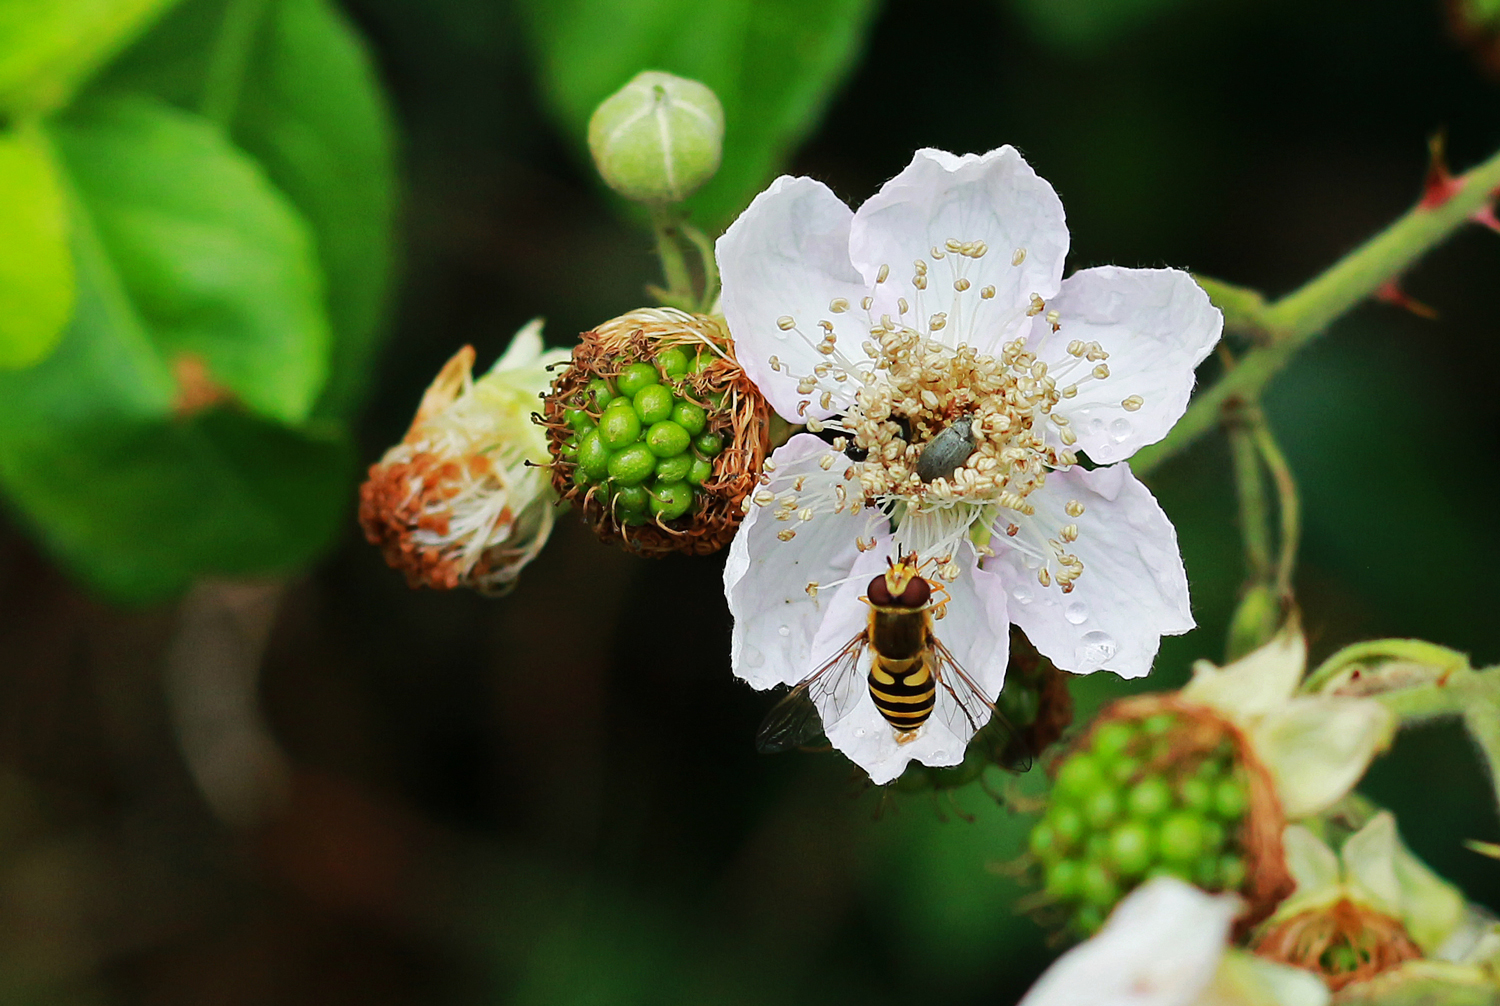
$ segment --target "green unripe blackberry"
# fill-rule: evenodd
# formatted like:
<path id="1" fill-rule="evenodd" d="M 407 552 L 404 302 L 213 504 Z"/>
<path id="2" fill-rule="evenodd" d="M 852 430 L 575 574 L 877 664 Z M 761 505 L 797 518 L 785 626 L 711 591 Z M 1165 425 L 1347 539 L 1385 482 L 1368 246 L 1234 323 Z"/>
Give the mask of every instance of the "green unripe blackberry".
<path id="1" fill-rule="evenodd" d="M 686 478 L 691 485 L 700 486 L 712 476 L 712 464 L 703 458 L 693 457 Z"/>
<path id="2" fill-rule="evenodd" d="M 693 358 L 689 365 L 688 374 L 697 374 L 709 368 L 714 361 L 715 355 L 712 351 L 704 350 L 700 350 Z"/>
<path id="3" fill-rule="evenodd" d="M 595 428 L 595 423 L 592 417 L 583 408 L 572 408 L 565 411 L 565 416 L 570 426 L 579 433 L 583 433 Z"/>
<path id="4" fill-rule="evenodd" d="M 604 445 L 612 451 L 618 451 L 635 443 L 640 438 L 642 427 L 641 421 L 633 408 L 607 408 L 601 417 L 598 429 L 598 435 Z"/>
<path id="5" fill-rule="evenodd" d="M 1073 900 L 1079 894 L 1081 866 L 1077 861 L 1065 859 L 1053 863 L 1048 866 L 1045 877 L 1045 889 L 1048 895 L 1059 901 Z"/>
<path id="6" fill-rule="evenodd" d="M 1191 863 L 1204 853 L 1207 838 L 1205 834 L 1203 819 L 1194 813 L 1184 810 L 1170 814 L 1162 820 L 1158 832 L 1158 848 L 1163 859 L 1177 863 Z"/>
<path id="7" fill-rule="evenodd" d="M 597 431 L 593 430 L 583 435 L 579 440 L 577 458 L 577 471 L 589 481 L 596 481 L 607 477 L 610 458 L 610 453 Z"/>
<path id="8" fill-rule="evenodd" d="M 633 399 L 636 394 L 645 387 L 659 383 L 659 377 L 656 367 L 649 363 L 643 361 L 628 365 L 616 380 L 616 385 L 621 396 Z"/>
<path id="9" fill-rule="evenodd" d="M 1133 820 L 1128 820 L 1116 826 L 1110 834 L 1109 857 L 1112 864 L 1119 873 L 1128 877 L 1139 877 L 1151 866 L 1155 852 L 1152 831 L 1146 824 Z"/>
<path id="10" fill-rule="evenodd" d="M 1079 891 L 1084 901 L 1103 910 L 1111 909 L 1121 896 L 1121 890 L 1113 875 L 1102 863 L 1092 862 L 1085 864 L 1079 876 Z"/>
<path id="11" fill-rule="evenodd" d="M 613 496 L 615 506 L 620 512 L 635 513 L 642 513 L 646 510 L 648 503 L 648 492 L 642 485 L 616 486 Z"/>
<path id="12" fill-rule="evenodd" d="M 707 412 L 700 406 L 690 401 L 679 401 L 674 407 L 670 417 L 691 436 L 697 436 L 704 430 L 707 420 Z"/>
<path id="13" fill-rule="evenodd" d="M 690 454 L 682 453 L 670 457 L 658 458 L 655 467 L 655 476 L 657 480 L 664 482 L 676 482 L 687 481 L 692 466 L 696 460 Z"/>
<path id="14" fill-rule="evenodd" d="M 601 411 L 615 396 L 614 391 L 609 382 L 602 378 L 595 378 L 589 382 L 586 388 L 584 407 L 596 412 Z"/>
<path id="15" fill-rule="evenodd" d="M 611 456 L 608 465 L 608 476 L 623 486 L 636 485 L 643 482 L 654 473 L 656 458 L 644 444 L 634 443 L 617 452 Z"/>
<path id="16" fill-rule="evenodd" d="M 722 452 L 724 445 L 723 439 L 719 434 L 709 431 L 698 435 L 694 440 L 694 446 L 697 451 L 707 457 L 712 458 Z"/>
<path id="17" fill-rule="evenodd" d="M 656 362 L 660 372 L 669 378 L 681 377 L 687 374 L 690 363 L 688 355 L 684 350 L 678 347 L 670 347 L 657 354 Z"/>
<path id="18" fill-rule="evenodd" d="M 1214 799 L 1214 789 L 1207 781 L 1200 777 L 1192 777 L 1183 780 L 1179 785 L 1179 798 L 1182 805 L 1196 812 L 1205 813 L 1209 811 Z"/>
<path id="19" fill-rule="evenodd" d="M 1127 795 L 1127 806 L 1132 816 L 1145 820 L 1153 819 L 1159 817 L 1172 807 L 1173 795 L 1167 782 L 1159 776 L 1148 776 L 1133 786 Z"/>
<path id="20" fill-rule="evenodd" d="M 1222 779 L 1215 788 L 1213 808 L 1216 815 L 1222 819 L 1233 820 L 1242 816 L 1248 808 L 1248 797 L 1244 786 L 1232 779 Z"/>
<path id="21" fill-rule="evenodd" d="M 1162 709 L 1159 700 L 1141 698 L 1118 702 L 1073 752 L 1059 764 L 1048 810 L 1035 827 L 1028 848 L 1040 867 L 1048 899 L 1066 911 L 1075 932 L 1090 933 L 1124 894 L 1148 877 L 1165 873 L 1213 891 L 1230 890 L 1248 894 L 1245 840 L 1250 803 L 1247 770 L 1237 762 L 1231 725 L 1215 728 L 1215 714 L 1190 707 Z"/>
<path id="22" fill-rule="evenodd" d="M 659 457 L 671 457 L 685 453 L 692 439 L 681 426 L 669 420 L 655 422 L 646 433 L 645 442 L 652 453 Z"/>
<path id="23" fill-rule="evenodd" d="M 673 482 L 663 483 L 659 481 L 652 485 L 650 492 L 649 507 L 652 514 L 664 520 L 674 520 L 686 514 L 693 504 L 693 488 L 684 482 Z"/>
<path id="24" fill-rule="evenodd" d="M 1121 801 L 1118 791 L 1108 786 L 1100 786 L 1089 793 L 1082 806 L 1086 822 L 1093 830 L 1103 830 L 1108 828 L 1118 819 L 1121 809 Z"/>
<path id="25" fill-rule="evenodd" d="M 1060 768 L 1057 776 L 1055 792 L 1059 795 L 1080 798 L 1085 796 L 1104 782 L 1098 762 L 1088 754 L 1079 752 L 1067 760 Z"/>
<path id="26" fill-rule="evenodd" d="M 652 384 L 642 388 L 634 396 L 634 408 L 642 423 L 647 426 L 667 420 L 671 417 L 675 400 L 671 388 L 658 384 Z"/>

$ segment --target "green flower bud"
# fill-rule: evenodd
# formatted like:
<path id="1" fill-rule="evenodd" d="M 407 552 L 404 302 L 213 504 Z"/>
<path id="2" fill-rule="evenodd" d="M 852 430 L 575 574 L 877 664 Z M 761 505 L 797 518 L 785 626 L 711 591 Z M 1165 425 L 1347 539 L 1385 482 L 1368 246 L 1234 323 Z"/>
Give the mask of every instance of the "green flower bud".
<path id="1" fill-rule="evenodd" d="M 719 168 L 724 128 L 723 110 L 714 92 L 701 83 L 661 72 L 644 71 L 598 106 L 588 124 L 588 143 L 598 171 L 613 190 L 633 201 L 659 204 L 681 201 L 708 181 Z"/>

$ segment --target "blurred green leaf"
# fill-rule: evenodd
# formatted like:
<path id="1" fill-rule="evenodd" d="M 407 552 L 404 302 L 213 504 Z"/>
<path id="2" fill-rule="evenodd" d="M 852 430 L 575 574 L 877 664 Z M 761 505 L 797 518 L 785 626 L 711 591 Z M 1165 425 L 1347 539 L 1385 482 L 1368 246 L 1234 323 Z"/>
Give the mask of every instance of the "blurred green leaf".
<path id="1" fill-rule="evenodd" d="M 1182 0 L 1015 0 L 1015 6 L 1024 21 L 1028 22 L 1036 39 L 1058 50 L 1095 49 L 1109 44 L 1122 34 L 1152 19 L 1163 12 L 1182 5 Z"/>
<path id="2" fill-rule="evenodd" d="M 663 70 L 701 81 L 717 91 L 727 121 L 722 165 L 718 175 L 687 203 L 699 224 L 716 229 L 731 220 L 779 169 L 791 150 L 815 127 L 833 92 L 852 67 L 877 6 L 875 0 L 521 0 L 542 75 L 542 90 L 567 137 L 583 150 L 587 121 L 598 103 L 644 69 Z"/>
<path id="3" fill-rule="evenodd" d="M 29 366 L 44 358 L 57 345 L 73 308 L 74 280 L 68 245 L 65 202 L 57 171 L 43 137 L 34 126 L 25 126 L 0 132 L 0 191 L 6 195 L 0 203 L 0 302 L 6 306 L 0 318 L 0 369 Z"/>
<path id="4" fill-rule="evenodd" d="M 54 128 L 58 148 L 81 202 L 154 346 L 176 366 L 203 370 L 202 377 L 260 414 L 292 424 L 306 419 L 326 379 L 331 338 L 323 308 L 320 271 L 307 225 L 250 159 L 229 145 L 213 125 L 146 98 L 102 101 L 68 117 Z"/>
<path id="5" fill-rule="evenodd" d="M 396 181 L 390 116 L 370 57 L 360 37 L 328 0 L 187 0 L 135 44 L 98 82 L 98 91 L 147 91 L 189 110 L 215 103 L 226 115 L 231 138 L 254 157 L 312 226 L 325 273 L 328 313 L 336 335 L 328 383 L 318 407 L 319 415 L 347 415 L 358 403 L 379 345 L 391 274 Z M 245 28 L 236 15 L 248 5 L 260 16 L 250 27 L 248 50 L 238 54 L 242 72 L 229 107 L 223 107 L 225 40 Z"/>
<path id="6" fill-rule="evenodd" d="M 72 324 L 53 356 L 29 370 L 0 374 L 0 483 L 42 540 L 85 580 L 121 599 L 148 599 L 182 589 L 197 575 L 276 572 L 309 560 L 338 528 L 351 471 L 351 450 L 340 426 L 291 427 L 310 413 L 327 368 L 328 338 L 317 265 L 304 223 L 245 155 L 230 147 L 212 124 L 145 98 L 94 102 L 51 127 L 74 193 L 72 247 L 79 290 Z"/>
<path id="7" fill-rule="evenodd" d="M 45 111 L 65 105 L 77 85 L 171 4 L 174 0 L 0 0 L 0 112 L 21 113 Z"/>

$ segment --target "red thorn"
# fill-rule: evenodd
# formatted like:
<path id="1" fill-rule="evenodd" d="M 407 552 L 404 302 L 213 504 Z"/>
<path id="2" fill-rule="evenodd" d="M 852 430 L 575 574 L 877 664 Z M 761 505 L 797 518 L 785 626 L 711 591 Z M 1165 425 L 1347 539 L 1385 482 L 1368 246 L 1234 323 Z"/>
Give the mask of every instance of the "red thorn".
<path id="1" fill-rule="evenodd" d="M 1469 220 L 1500 234 L 1500 219 L 1496 216 L 1493 204 L 1486 204 L 1472 214 Z"/>
<path id="2" fill-rule="evenodd" d="M 1376 300 L 1396 306 L 1428 320 L 1432 320 L 1438 318 L 1438 312 L 1433 308 L 1412 298 L 1399 288 L 1395 280 L 1388 280 L 1378 288 L 1374 295 Z"/>
<path id="3" fill-rule="evenodd" d="M 1423 194 L 1418 207 L 1425 209 L 1433 209 L 1444 204 L 1462 189 L 1464 181 L 1451 175 L 1446 163 L 1444 134 L 1440 132 L 1429 139 L 1429 164 L 1423 187 Z"/>

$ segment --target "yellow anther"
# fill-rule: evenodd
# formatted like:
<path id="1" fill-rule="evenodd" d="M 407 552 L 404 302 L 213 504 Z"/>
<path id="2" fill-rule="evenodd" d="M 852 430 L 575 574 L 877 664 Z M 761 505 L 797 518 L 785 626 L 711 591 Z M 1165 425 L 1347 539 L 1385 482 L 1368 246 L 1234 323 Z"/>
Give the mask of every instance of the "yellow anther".
<path id="1" fill-rule="evenodd" d="M 1068 502 L 1065 507 L 1065 511 L 1067 515 L 1075 519 L 1080 516 L 1086 511 L 1082 503 L 1075 499 Z"/>
<path id="2" fill-rule="evenodd" d="M 961 292 L 967 291 L 971 285 L 970 281 L 966 278 L 961 277 L 954 281 L 954 287 L 956 291 Z"/>
<path id="3" fill-rule="evenodd" d="M 1011 261 L 1013 266 L 1020 266 L 1024 261 L 1027 255 L 1026 249 L 1022 247 L 1014 250 Z"/>
<path id="4" fill-rule="evenodd" d="M 829 308 L 832 313 L 842 313 L 848 310 L 849 306 L 848 300 L 844 298 L 835 298 L 830 303 Z"/>
<path id="5" fill-rule="evenodd" d="M 1122 407 L 1127 411 L 1132 412 L 1138 411 L 1144 405 L 1144 399 L 1138 395 L 1131 395 L 1121 402 Z"/>
<path id="6" fill-rule="evenodd" d="M 777 319 L 777 324 L 780 329 L 784 331 L 788 331 L 794 328 L 796 323 L 793 317 L 789 316 L 782 316 Z"/>
<path id="7" fill-rule="evenodd" d="M 1110 375 L 1109 367 L 1105 364 L 1101 363 L 1093 368 L 1092 375 L 1095 378 L 1100 380 L 1107 379 Z"/>
<path id="8" fill-rule="evenodd" d="M 878 271 L 876 280 L 877 284 L 883 284 L 888 279 L 889 273 L 889 266 L 886 264 L 882 264 Z"/>
<path id="9" fill-rule="evenodd" d="M 1063 541 L 1071 543 L 1078 538 L 1079 530 L 1076 524 L 1068 524 L 1061 529 L 1060 534 Z"/>
<path id="10" fill-rule="evenodd" d="M 789 528 L 778 532 L 776 537 L 781 541 L 786 542 L 792 540 L 796 534 L 795 530 Z"/>

